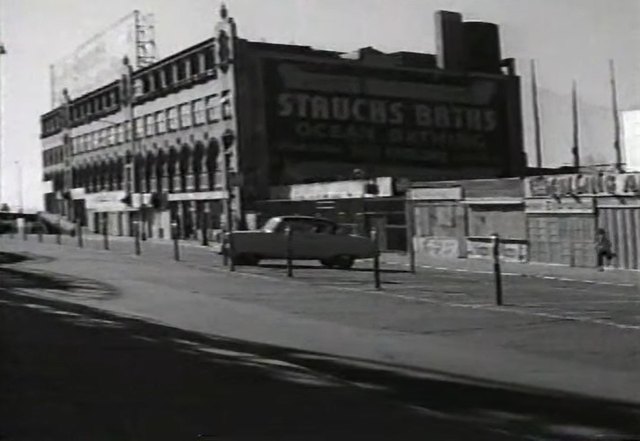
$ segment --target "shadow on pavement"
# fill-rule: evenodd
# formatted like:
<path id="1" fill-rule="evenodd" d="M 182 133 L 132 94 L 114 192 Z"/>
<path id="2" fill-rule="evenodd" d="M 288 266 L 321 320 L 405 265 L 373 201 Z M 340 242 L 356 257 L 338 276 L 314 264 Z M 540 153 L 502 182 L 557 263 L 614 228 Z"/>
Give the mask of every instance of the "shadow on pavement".
<path id="1" fill-rule="evenodd" d="M 8 418 L 3 440 L 26 439 L 159 440 L 169 439 L 254 440 L 467 440 L 540 440 L 631 439 L 640 432 L 640 406 L 480 380 L 443 373 L 339 357 L 210 336 L 113 315 L 84 306 L 12 295 L 6 291 L 0 297 L 11 304 L 0 305 L 6 312 L 0 321 L 3 355 L 0 366 L 0 412 Z M 66 311 L 66 315 L 49 315 L 19 306 L 26 301 L 36 302 L 46 308 Z M 29 433 L 31 438 L 17 438 L 17 433 Z M 117 322 L 119 326 L 103 327 L 105 322 Z"/>

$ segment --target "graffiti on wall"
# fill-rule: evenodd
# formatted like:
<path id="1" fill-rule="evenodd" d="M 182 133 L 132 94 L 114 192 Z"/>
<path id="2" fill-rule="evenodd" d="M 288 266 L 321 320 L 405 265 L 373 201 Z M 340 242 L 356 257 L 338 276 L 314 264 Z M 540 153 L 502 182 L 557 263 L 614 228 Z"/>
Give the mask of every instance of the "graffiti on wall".
<path id="1" fill-rule="evenodd" d="M 417 254 L 422 254 L 429 257 L 448 258 L 459 258 L 459 243 L 458 239 L 452 238 L 422 237 L 414 237 L 414 249 Z"/>
<path id="2" fill-rule="evenodd" d="M 500 244 L 500 254 L 501 260 L 515 262 L 527 262 L 528 258 L 528 245 L 525 243 L 503 243 Z M 493 258 L 493 245 L 490 241 L 467 239 L 467 257 L 472 258 Z"/>

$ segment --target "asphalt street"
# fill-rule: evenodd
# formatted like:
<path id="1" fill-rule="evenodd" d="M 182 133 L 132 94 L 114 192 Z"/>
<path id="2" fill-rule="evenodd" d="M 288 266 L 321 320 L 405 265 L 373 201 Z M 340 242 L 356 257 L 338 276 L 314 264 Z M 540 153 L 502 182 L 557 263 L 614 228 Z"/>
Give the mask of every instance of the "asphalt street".
<path id="1" fill-rule="evenodd" d="M 54 311 L 90 307 L 91 314 L 109 314 L 102 325 L 89 328 L 103 333 L 87 344 L 97 350 L 116 333 L 120 343 L 106 346 L 120 350 L 95 354 L 95 359 L 121 359 L 120 352 L 132 356 L 143 370 L 146 355 L 135 356 L 140 340 L 129 327 L 108 324 L 133 321 L 154 332 L 190 332 L 192 338 L 171 339 L 185 342 L 216 336 L 213 349 L 183 342 L 180 357 L 196 357 L 221 351 L 220 344 L 233 344 L 233 363 L 267 356 L 270 366 L 291 364 L 342 384 L 348 399 L 364 394 L 361 402 L 402 408 L 397 415 L 407 419 L 406 433 L 390 422 L 389 433 L 372 425 L 371 434 L 353 418 L 354 424 L 318 422 L 318 439 L 354 439 L 334 430 L 351 428 L 365 438 L 418 439 L 463 439 L 466 429 L 481 430 L 473 439 L 500 439 L 612 439 L 616 435 L 640 435 L 638 364 L 639 300 L 637 288 L 625 283 L 585 283 L 529 277 L 505 277 L 505 306 L 494 305 L 492 275 L 456 271 L 424 270 L 415 275 L 387 264 L 381 291 L 374 289 L 371 271 L 362 267 L 349 271 L 326 270 L 312 265 L 296 266 L 291 280 L 280 262 L 268 262 L 259 267 L 239 267 L 235 274 L 222 267 L 219 257 L 202 247 L 183 246 L 180 262 L 173 262 L 171 244 L 143 243 L 143 256 L 132 256 L 131 242 L 112 240 L 109 251 L 101 251 L 102 243 L 88 240 L 80 251 L 70 237 L 59 247 L 49 236 L 42 245 L 32 238 L 28 241 L 2 238 L 0 244 L 3 250 L 23 253 L 30 260 L 4 265 L 2 283 L 10 298 L 3 306 L 26 316 L 4 335 L 14 336 L 25 322 L 35 323 L 34 314 L 44 317 L 43 326 L 29 327 L 29 332 L 54 336 L 55 325 L 69 330 L 68 342 L 75 333 L 90 340 L 84 326 L 64 321 L 74 317 L 17 304 L 47 302 Z M 229 439 L 296 439 L 295 430 L 265 438 L 254 432 L 245 436 L 230 426 Z M 370 411 L 353 403 L 341 407 L 338 401 L 330 408 L 342 414 L 367 415 Z M 58 386 L 72 384 L 77 380 L 49 378 Z M 53 351 L 63 351 L 63 344 L 42 344 Z M 77 381 L 96 381 L 94 376 L 80 375 Z M 254 421 L 254 415 L 248 412 L 245 421 Z M 179 432 L 183 438 L 194 432 Z M 439 438 L 423 434 L 444 434 Z"/>

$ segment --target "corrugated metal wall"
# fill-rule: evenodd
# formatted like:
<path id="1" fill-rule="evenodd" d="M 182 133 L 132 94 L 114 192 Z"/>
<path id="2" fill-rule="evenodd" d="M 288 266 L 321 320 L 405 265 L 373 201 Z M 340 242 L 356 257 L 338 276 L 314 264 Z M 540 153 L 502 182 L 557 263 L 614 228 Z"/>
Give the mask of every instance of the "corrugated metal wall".
<path id="1" fill-rule="evenodd" d="M 598 213 L 598 226 L 605 229 L 612 243 L 613 251 L 618 256 L 613 260 L 613 265 L 620 268 L 631 269 L 640 269 L 639 255 L 640 243 L 640 207 L 633 208 L 599 208 Z"/>

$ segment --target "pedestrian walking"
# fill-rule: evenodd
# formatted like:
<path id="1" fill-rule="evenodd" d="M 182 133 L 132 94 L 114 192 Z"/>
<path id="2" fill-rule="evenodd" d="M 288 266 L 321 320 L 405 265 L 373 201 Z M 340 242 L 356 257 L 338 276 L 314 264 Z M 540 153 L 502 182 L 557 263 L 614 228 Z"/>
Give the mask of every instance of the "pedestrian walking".
<path id="1" fill-rule="evenodd" d="M 603 271 L 605 266 L 605 258 L 607 262 L 607 266 L 611 264 L 611 260 L 615 257 L 615 253 L 612 252 L 612 247 L 611 242 L 607 235 L 606 231 L 602 227 L 597 230 L 595 241 L 595 245 L 597 256 L 597 265 L 599 271 Z"/>

